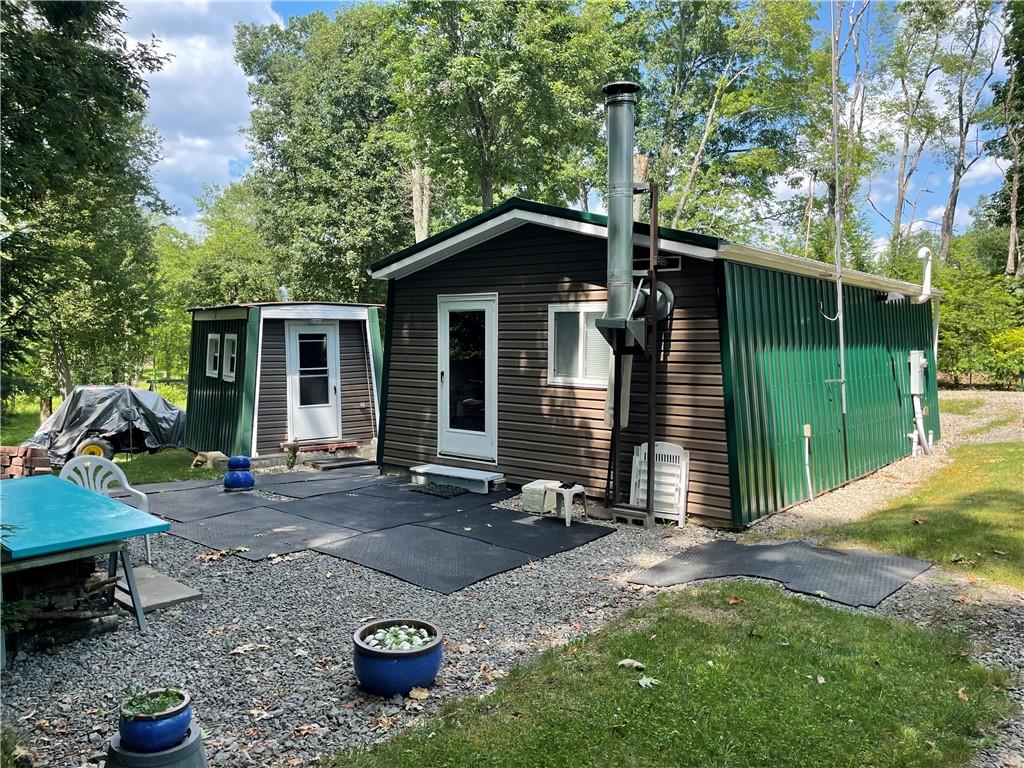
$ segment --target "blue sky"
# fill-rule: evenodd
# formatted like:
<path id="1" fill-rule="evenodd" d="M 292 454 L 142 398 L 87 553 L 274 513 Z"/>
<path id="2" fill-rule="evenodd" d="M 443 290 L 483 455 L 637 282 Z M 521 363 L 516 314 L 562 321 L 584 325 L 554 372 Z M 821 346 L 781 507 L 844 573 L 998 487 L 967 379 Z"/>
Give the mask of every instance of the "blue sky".
<path id="1" fill-rule="evenodd" d="M 150 123 L 162 136 L 165 157 L 156 170 L 157 183 L 165 199 L 180 211 L 174 223 L 195 232 L 195 198 L 207 184 L 224 185 L 240 177 L 250 163 L 242 130 L 247 126 L 249 106 L 245 76 L 233 61 L 233 28 L 239 22 L 283 24 L 291 17 L 321 10 L 330 14 L 339 2 L 184 2 L 128 0 L 125 5 L 130 18 L 125 30 L 132 39 L 147 39 L 153 34 L 162 41 L 162 50 L 173 55 L 170 65 L 150 78 Z M 939 221 L 948 191 L 949 170 L 934 157 L 926 157 L 915 179 L 912 195 L 918 195 L 919 226 L 936 227 L 927 221 Z M 992 158 L 980 161 L 964 181 L 956 220 L 961 227 L 970 223 L 968 213 L 981 194 L 989 194 L 1001 183 L 1002 171 Z M 872 180 L 872 198 L 883 211 L 893 198 L 895 174 L 891 169 Z M 879 238 L 889 229 L 883 219 L 868 210 L 871 227 Z M 828 10 L 825 4 L 820 12 L 819 28 L 828 31 Z M 781 180 L 776 191 L 781 199 L 793 194 Z"/>

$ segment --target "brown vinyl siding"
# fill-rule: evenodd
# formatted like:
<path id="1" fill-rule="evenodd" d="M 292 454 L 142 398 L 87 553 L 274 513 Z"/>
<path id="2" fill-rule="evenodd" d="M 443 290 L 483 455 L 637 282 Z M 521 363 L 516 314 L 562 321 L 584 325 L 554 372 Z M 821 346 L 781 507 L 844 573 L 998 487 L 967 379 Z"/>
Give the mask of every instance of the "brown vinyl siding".
<path id="1" fill-rule="evenodd" d="M 437 461 L 437 295 L 492 292 L 498 293 L 498 470 L 516 485 L 542 477 L 578 480 L 592 496 L 604 495 L 611 430 L 604 425 L 605 390 L 547 384 L 547 338 L 548 304 L 606 301 L 606 241 L 528 224 L 395 282 L 389 317 L 392 327 L 383 463 L 403 467 Z M 730 521 L 729 488 L 717 318 L 711 265 L 685 258 L 682 272 L 662 275 L 677 293 L 667 365 L 662 368 L 672 380 L 659 391 L 666 438 L 683 444 L 691 453 L 689 512 L 700 519 Z M 645 397 L 639 388 L 644 374 L 634 372 L 633 423 L 625 438 L 634 440 L 645 421 Z M 439 461 L 448 465 L 487 469 L 493 464 L 445 457 Z"/>
<path id="2" fill-rule="evenodd" d="M 339 322 L 339 345 L 342 441 L 369 442 L 375 435 L 375 415 L 372 389 L 373 385 L 365 325 L 364 321 L 344 320 Z M 287 440 L 288 415 L 285 320 L 268 319 L 264 321 L 257 417 L 257 453 L 264 454 L 280 451 L 280 444 Z"/>
<path id="3" fill-rule="evenodd" d="M 280 444 L 287 440 L 288 407 L 287 392 L 285 320 L 265 319 L 263 325 L 257 409 L 257 432 L 256 445 L 258 454 L 275 453 L 280 451 Z"/>
<path id="4" fill-rule="evenodd" d="M 366 442 L 375 438 L 375 418 L 372 375 L 366 333 L 366 325 L 363 321 L 341 320 L 339 324 L 341 407 L 342 440 Z"/>

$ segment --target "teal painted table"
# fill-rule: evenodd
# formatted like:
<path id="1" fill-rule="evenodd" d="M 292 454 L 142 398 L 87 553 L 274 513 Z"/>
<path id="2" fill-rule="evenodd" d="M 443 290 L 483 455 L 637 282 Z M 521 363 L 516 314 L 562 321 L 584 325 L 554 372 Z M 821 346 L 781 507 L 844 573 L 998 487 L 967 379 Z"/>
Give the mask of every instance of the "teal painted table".
<path id="1" fill-rule="evenodd" d="M 170 524 L 125 504 L 51 475 L 0 481 L 0 523 L 2 527 L 2 561 L 0 573 L 8 573 L 86 557 L 109 554 L 108 574 L 112 579 L 116 574 L 117 558 L 119 554 L 139 629 L 145 633 L 146 625 L 126 545 L 129 538 L 170 530 Z"/>

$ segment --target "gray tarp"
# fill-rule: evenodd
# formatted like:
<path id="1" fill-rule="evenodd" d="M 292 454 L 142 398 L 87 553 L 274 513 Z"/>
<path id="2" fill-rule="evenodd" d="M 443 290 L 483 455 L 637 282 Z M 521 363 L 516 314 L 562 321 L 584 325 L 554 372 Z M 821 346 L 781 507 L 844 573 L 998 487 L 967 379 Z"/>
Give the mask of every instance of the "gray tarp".
<path id="1" fill-rule="evenodd" d="M 183 446 L 186 414 L 157 393 L 128 387 L 100 386 L 77 386 L 61 405 L 24 445 L 46 449 L 51 463 L 61 464 L 74 455 L 74 449 L 87 435 L 107 438 L 127 432 L 133 427 L 145 434 L 145 448 L 152 449 Z"/>

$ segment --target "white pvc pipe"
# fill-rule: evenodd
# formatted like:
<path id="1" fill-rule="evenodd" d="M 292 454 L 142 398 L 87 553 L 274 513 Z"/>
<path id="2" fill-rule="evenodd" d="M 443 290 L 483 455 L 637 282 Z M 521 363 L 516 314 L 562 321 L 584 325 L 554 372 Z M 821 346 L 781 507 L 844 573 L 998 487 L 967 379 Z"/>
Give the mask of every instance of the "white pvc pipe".
<path id="1" fill-rule="evenodd" d="M 931 295 L 932 267 L 932 253 L 929 247 L 921 247 L 917 253 L 918 259 L 923 259 L 925 263 L 922 281 L 922 291 L 917 299 L 917 303 L 924 303 L 930 299 Z"/>
<path id="2" fill-rule="evenodd" d="M 924 418 L 921 403 L 920 396 L 916 394 L 912 396 L 914 407 L 914 413 L 916 428 L 916 442 L 920 444 L 926 454 L 932 454 L 932 447 L 927 433 L 924 426 Z"/>
<path id="3" fill-rule="evenodd" d="M 810 500 L 814 500 L 814 495 L 810 463 L 810 436 L 805 434 L 804 439 L 804 459 L 805 475 L 808 494 Z"/>

